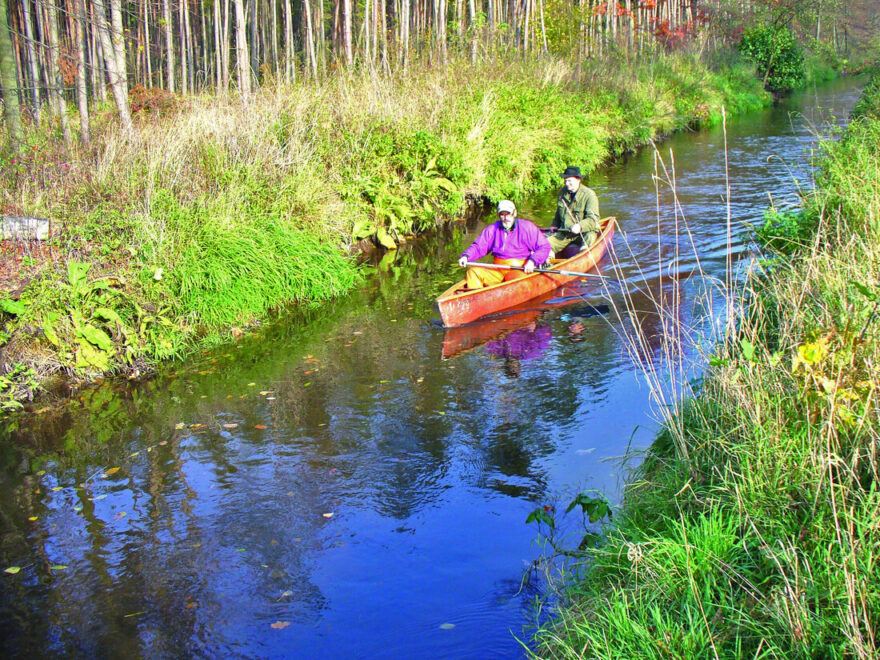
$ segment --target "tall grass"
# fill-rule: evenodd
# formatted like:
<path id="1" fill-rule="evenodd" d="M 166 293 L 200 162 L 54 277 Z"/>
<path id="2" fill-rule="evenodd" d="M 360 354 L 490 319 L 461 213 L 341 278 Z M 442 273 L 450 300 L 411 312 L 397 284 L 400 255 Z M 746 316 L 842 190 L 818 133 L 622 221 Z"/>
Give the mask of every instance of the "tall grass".
<path id="1" fill-rule="evenodd" d="M 12 321 L 13 337 L 7 349 L 14 362 L 82 372 L 84 360 L 76 348 L 82 334 L 62 297 L 51 294 L 65 284 L 66 262 L 91 262 L 91 277 L 111 276 L 119 293 L 105 302 L 127 301 L 125 318 L 154 322 L 154 333 L 126 347 L 91 346 L 109 353 L 92 364 L 118 363 L 121 353 L 155 360 L 197 340 L 261 319 L 271 308 L 295 301 L 322 300 L 345 291 L 359 278 L 353 261 L 342 257 L 359 239 L 386 234 L 390 241 L 434 226 L 441 220 L 458 214 L 472 198 L 513 198 L 554 185 L 565 166 L 574 163 L 589 171 L 616 154 L 681 127 L 714 120 L 723 104 L 740 112 L 770 101 L 746 66 L 736 63 L 710 70 L 703 61 L 686 55 L 660 56 L 637 64 L 611 60 L 575 67 L 562 59 L 498 61 L 474 66 L 462 60 L 447 68 L 426 68 L 399 78 L 381 78 L 365 72 L 342 72 L 323 81 L 264 86 L 247 99 L 221 95 L 169 99 L 138 117 L 133 131 L 122 131 L 97 111 L 91 147 L 66 147 L 45 126 L 31 129 L 22 158 L 0 170 L 0 191 L 10 212 L 53 218 L 59 264 L 49 264 L 21 297 L 28 310 Z M 52 324 L 60 343 L 47 342 L 37 329 Z M 104 319 L 103 332 L 116 341 L 113 321 Z"/>
<path id="2" fill-rule="evenodd" d="M 755 273 L 732 295 L 728 309 L 739 310 L 710 360 L 699 389 L 668 410 L 664 427 L 626 491 L 623 510 L 603 547 L 590 554 L 584 580 L 569 585 L 569 601 L 553 624 L 538 632 L 536 656 L 560 658 L 876 658 L 880 652 L 880 515 L 880 424 L 877 401 L 880 354 L 877 313 L 880 296 L 880 163 L 880 120 L 862 111 L 839 142 L 826 144 L 817 190 L 805 202 L 806 245 L 774 257 L 772 271 Z M 657 363 L 647 363 L 646 376 L 662 402 L 664 373 Z M 674 316 L 658 305 L 669 328 L 664 346 L 673 346 L 678 339 Z M 866 92 L 862 107 L 878 107 L 876 81 Z M 630 346 L 639 353 L 643 342 L 635 335 Z"/>

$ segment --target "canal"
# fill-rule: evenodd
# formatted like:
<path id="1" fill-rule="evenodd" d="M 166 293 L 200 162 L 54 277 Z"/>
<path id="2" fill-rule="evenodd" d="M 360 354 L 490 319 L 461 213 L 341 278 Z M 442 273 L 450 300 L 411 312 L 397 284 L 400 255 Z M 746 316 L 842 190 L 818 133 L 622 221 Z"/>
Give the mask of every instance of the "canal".
<path id="1" fill-rule="evenodd" d="M 695 342 L 725 318 L 724 286 L 741 275 L 754 255 L 746 234 L 770 203 L 786 209 L 810 188 L 815 136 L 842 124 L 860 91 L 860 80 L 844 80 L 799 95 L 770 110 L 729 120 L 726 126 L 682 134 L 616 163 L 584 180 L 599 193 L 603 215 L 616 215 L 620 230 L 602 270 L 620 281 L 605 288 L 593 281 L 565 287 L 544 299 L 460 330 L 441 329 L 432 300 L 459 276 L 456 257 L 491 216 L 411 243 L 373 262 L 363 288 L 330 304 L 298 309 L 238 340 L 164 368 L 155 378 L 139 383 L 112 381 L 79 392 L 62 406 L 5 421 L 0 437 L 0 568 L 19 567 L 18 573 L 0 573 L 0 636 L 9 655 L 24 657 L 514 658 L 523 656 L 547 583 L 531 568 L 542 553 L 535 526 L 524 521 L 538 505 L 565 505 L 578 491 L 595 490 L 617 505 L 628 473 L 655 435 L 661 410 L 647 381 L 666 386 L 671 396 L 700 371 Z M 549 225 L 555 204 L 554 191 L 517 202 L 520 215 Z"/>

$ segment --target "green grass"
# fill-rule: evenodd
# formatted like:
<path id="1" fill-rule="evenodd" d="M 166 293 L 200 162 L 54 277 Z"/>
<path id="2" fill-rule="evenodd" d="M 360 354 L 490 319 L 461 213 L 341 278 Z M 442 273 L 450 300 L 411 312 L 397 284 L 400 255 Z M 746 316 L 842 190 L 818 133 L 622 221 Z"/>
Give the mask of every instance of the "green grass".
<path id="1" fill-rule="evenodd" d="M 880 487 L 880 420 L 878 416 L 880 337 L 877 314 L 880 297 L 880 163 L 880 120 L 869 110 L 878 106 L 877 76 L 860 103 L 858 115 L 839 142 L 826 143 L 816 191 L 806 199 L 802 218 L 775 219 L 762 229 L 762 238 L 773 251 L 773 269 L 755 275 L 737 295 L 746 303 L 744 315 L 712 356 L 701 384 L 689 399 L 669 407 L 664 429 L 627 487 L 622 509 L 601 548 L 583 553 L 584 576 L 567 584 L 568 599 L 555 620 L 537 633 L 536 657 L 667 658 L 870 658 L 877 657 L 880 622 Z"/>
<path id="2" fill-rule="evenodd" d="M 557 184 L 564 166 L 576 163 L 589 173 L 616 155 L 683 127 L 716 121 L 723 105 L 731 115 L 771 102 L 747 66 L 737 61 L 710 65 L 688 54 L 657 54 L 640 62 L 610 59 L 575 66 L 563 59 L 500 60 L 476 65 L 460 60 L 446 69 L 426 68 L 392 80 L 357 72 L 341 72 L 325 81 L 261 87 L 247 103 L 234 96 L 170 97 L 137 118 L 132 133 L 121 133 L 107 108 L 95 109 L 92 147 L 64 147 L 52 125 L 30 128 L 23 153 L 0 168 L 0 190 L 11 212 L 55 219 L 56 260 L 46 265 L 22 296 L 26 311 L 4 317 L 12 360 L 44 374 L 62 369 L 84 376 L 107 370 L 139 368 L 260 321 L 273 309 L 291 303 L 325 300 L 348 290 L 360 277 L 349 254 L 357 240 L 381 234 L 389 240 L 423 231 L 461 212 L 470 198 L 513 199 Z M 89 278 L 112 281 L 112 286 L 78 297 L 70 297 L 67 263 L 90 263 Z M 97 308 L 111 311 L 90 321 Z"/>

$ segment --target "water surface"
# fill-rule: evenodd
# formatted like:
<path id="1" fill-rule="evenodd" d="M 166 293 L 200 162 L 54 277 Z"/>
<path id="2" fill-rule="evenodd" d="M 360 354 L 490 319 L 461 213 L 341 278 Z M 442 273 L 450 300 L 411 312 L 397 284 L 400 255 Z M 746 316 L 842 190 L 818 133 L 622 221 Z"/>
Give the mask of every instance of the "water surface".
<path id="1" fill-rule="evenodd" d="M 651 443 L 658 419 L 621 331 L 632 322 L 645 333 L 647 351 L 663 356 L 662 325 L 651 300 L 663 300 L 679 327 L 707 330 L 706 315 L 717 311 L 728 262 L 751 257 L 744 230 L 772 200 L 781 207 L 796 203 L 799 187 L 809 188 L 814 127 L 823 132 L 846 116 L 858 94 L 858 81 L 844 81 L 804 94 L 776 108 L 729 121 L 727 127 L 682 134 L 591 176 L 605 213 L 618 216 L 617 267 L 602 265 L 624 281 L 607 292 L 594 283 L 566 287 L 536 303 L 458 332 L 440 329 L 432 299 L 461 274 L 454 261 L 482 224 L 417 241 L 380 261 L 362 289 L 327 306 L 297 310 L 240 340 L 172 366 L 155 378 L 139 384 L 112 382 L 81 392 L 64 407 L 10 421 L 0 437 L 0 567 L 21 566 L 18 575 L 0 574 L 0 633 L 8 655 L 89 657 L 521 658 L 542 580 L 523 580 L 542 550 L 526 517 L 537 505 L 566 502 L 581 489 L 596 489 L 617 503 L 626 471 L 619 457 Z M 549 225 L 556 198 L 549 192 L 518 202 L 521 215 Z M 612 309 L 623 308 L 626 291 L 636 311 L 619 320 Z M 663 175 L 657 154 L 674 174 Z"/>

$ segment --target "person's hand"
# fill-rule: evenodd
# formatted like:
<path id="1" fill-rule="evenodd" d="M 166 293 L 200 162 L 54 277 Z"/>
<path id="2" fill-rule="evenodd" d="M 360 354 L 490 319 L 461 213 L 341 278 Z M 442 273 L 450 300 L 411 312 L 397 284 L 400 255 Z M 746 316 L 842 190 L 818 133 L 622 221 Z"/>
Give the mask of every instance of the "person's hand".
<path id="1" fill-rule="evenodd" d="M 580 234 L 581 232 L 581 227 L 580 223 L 575 223 L 571 228 L 571 232 L 576 234 Z"/>
<path id="2" fill-rule="evenodd" d="M 467 266 L 468 260 L 467 256 L 463 255 L 459 258 L 458 263 L 458 265 L 463 268 Z"/>
<path id="3" fill-rule="evenodd" d="M 527 259 L 524 264 L 523 269 L 524 273 L 529 274 L 534 272 L 535 267 L 535 263 L 531 259 Z"/>

